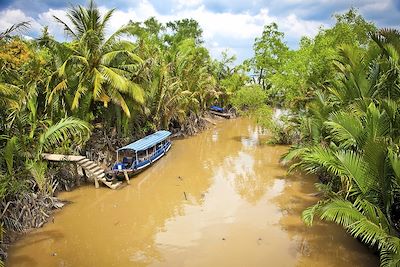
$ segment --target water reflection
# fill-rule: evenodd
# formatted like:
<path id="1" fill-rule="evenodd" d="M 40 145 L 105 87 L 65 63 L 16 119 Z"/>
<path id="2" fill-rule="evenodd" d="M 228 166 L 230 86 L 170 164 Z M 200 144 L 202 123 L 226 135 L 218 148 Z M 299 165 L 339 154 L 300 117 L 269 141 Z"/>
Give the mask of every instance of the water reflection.
<path id="1" fill-rule="evenodd" d="M 279 157 L 288 148 L 280 146 L 269 146 L 260 141 L 260 130 L 244 118 L 223 122 L 211 129 L 191 138 L 176 141 L 169 154 L 152 167 L 132 180 L 130 185 L 116 192 L 105 188 L 98 190 L 89 185 L 61 196 L 73 202 L 56 215 L 55 221 L 28 235 L 10 250 L 9 266 L 264 266 L 331 266 L 376 264 L 376 258 L 337 226 L 320 224 L 312 228 L 306 228 L 300 219 L 300 212 L 307 206 L 317 200 L 308 194 L 313 192 L 313 180 L 308 177 L 285 177 L 285 171 L 279 164 Z"/>

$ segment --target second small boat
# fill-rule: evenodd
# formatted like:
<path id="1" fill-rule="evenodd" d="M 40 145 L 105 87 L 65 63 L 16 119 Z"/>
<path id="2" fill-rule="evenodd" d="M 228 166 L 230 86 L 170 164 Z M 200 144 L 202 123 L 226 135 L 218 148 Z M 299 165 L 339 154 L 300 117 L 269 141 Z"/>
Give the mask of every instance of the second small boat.
<path id="1" fill-rule="evenodd" d="M 223 108 L 218 106 L 211 106 L 210 109 L 210 113 L 218 116 L 223 117 L 227 119 L 228 119 L 232 118 L 232 114 L 228 112 Z"/>

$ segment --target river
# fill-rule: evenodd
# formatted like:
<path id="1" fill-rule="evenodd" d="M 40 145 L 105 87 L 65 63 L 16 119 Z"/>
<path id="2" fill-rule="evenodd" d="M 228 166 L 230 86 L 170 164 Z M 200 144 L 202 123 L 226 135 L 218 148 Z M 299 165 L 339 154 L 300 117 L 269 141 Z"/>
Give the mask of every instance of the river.
<path id="1" fill-rule="evenodd" d="M 318 222 L 311 228 L 304 225 L 300 218 L 301 211 L 318 200 L 313 194 L 315 178 L 299 175 L 286 176 L 286 169 L 279 164 L 279 159 L 288 147 L 265 145 L 266 139 L 252 122 L 244 117 L 233 120 L 225 120 L 196 136 L 174 141 L 173 145 L 168 154 L 152 167 L 131 180 L 131 184 L 119 190 L 114 191 L 104 187 L 96 189 L 91 185 L 81 187 L 71 192 L 63 192 L 59 197 L 70 202 L 61 210 L 56 212 L 52 220 L 42 228 L 34 230 L 15 243 L 10 249 L 6 266 L 98 266 L 276 266 L 378 266 L 378 259 L 362 244 L 345 233 L 343 229 L 335 225 Z"/>

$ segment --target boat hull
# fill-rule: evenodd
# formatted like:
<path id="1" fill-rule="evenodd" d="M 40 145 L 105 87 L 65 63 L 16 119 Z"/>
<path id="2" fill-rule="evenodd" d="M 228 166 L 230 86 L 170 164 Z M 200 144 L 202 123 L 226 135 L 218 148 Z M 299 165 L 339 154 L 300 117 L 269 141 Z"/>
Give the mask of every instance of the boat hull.
<path id="1" fill-rule="evenodd" d="M 211 114 L 226 118 L 227 119 L 228 119 L 232 118 L 232 114 L 230 113 L 225 113 L 214 111 L 211 110 L 210 112 Z"/>
<path id="2" fill-rule="evenodd" d="M 170 150 L 171 146 L 171 142 L 168 142 L 160 149 L 155 152 L 150 158 L 135 165 L 135 168 L 128 168 L 120 170 L 111 170 L 106 172 L 107 178 L 110 180 L 114 179 L 118 179 L 120 180 L 125 179 L 125 173 L 127 174 L 129 178 L 130 178 L 140 173 L 151 166 L 165 155 Z"/>

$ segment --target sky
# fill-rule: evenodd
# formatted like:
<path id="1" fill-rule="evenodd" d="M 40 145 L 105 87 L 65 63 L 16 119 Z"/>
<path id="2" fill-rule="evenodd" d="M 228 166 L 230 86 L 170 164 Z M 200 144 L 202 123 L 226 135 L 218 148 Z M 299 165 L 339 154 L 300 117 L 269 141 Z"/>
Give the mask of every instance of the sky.
<path id="1" fill-rule="evenodd" d="M 239 62 L 252 56 L 252 46 L 256 37 L 261 35 L 264 25 L 274 22 L 278 24 L 279 30 L 285 33 L 285 42 L 293 49 L 297 48 L 299 40 L 303 36 L 314 37 L 321 26 L 326 28 L 335 23 L 332 14 L 346 12 L 349 8 L 354 7 L 368 20 L 372 21 L 379 27 L 391 27 L 400 28 L 400 0 L 249 0 L 243 1 L 231 0 L 111 0 L 97 0 L 96 2 L 99 8 L 103 13 L 112 8 L 116 8 L 107 30 L 109 34 L 130 21 L 143 21 L 153 16 L 162 22 L 166 22 L 186 18 L 192 18 L 198 21 L 203 31 L 203 37 L 205 44 L 214 58 L 219 58 L 222 51 L 227 50 L 230 55 L 235 54 Z M 53 14 L 67 22 L 66 11 L 72 5 L 86 5 L 87 0 L 0 0 L 0 33 L 13 24 L 23 21 L 30 21 L 32 27 L 24 34 L 34 38 L 39 35 L 43 26 L 48 26 L 51 34 L 61 41 L 67 39 L 61 26 L 54 21 Z"/>

